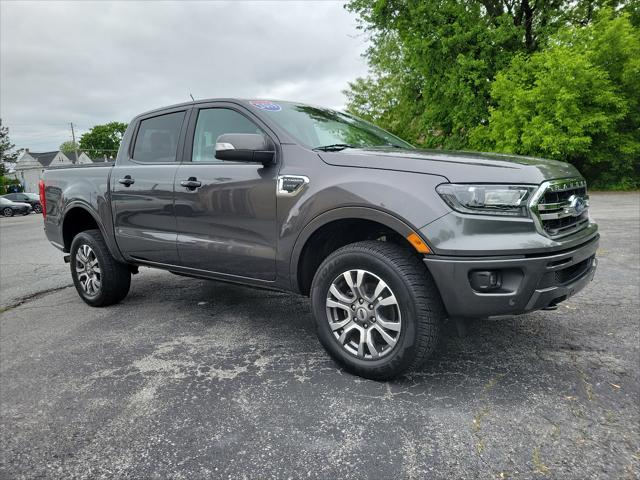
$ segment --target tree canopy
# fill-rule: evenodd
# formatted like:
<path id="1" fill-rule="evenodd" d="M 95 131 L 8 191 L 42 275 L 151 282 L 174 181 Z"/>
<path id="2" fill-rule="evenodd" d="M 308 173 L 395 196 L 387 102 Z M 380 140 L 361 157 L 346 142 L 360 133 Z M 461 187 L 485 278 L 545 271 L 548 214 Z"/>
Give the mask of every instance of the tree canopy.
<path id="1" fill-rule="evenodd" d="M 62 152 L 66 154 L 69 153 L 73 153 L 80 149 L 80 148 L 77 142 L 70 141 L 66 141 L 61 144 L 59 148 Z"/>
<path id="2" fill-rule="evenodd" d="M 598 186 L 632 188 L 638 185 L 640 145 L 640 39 L 626 16 L 613 17 L 611 11 L 603 11 L 600 18 L 587 28 L 562 30 L 547 49 L 529 56 L 521 55 L 515 57 L 508 68 L 498 74 L 491 88 L 491 94 L 496 106 L 490 110 L 488 126 L 476 127 L 471 136 L 471 145 L 478 148 L 542 156 L 572 162 Z"/>
<path id="3" fill-rule="evenodd" d="M 111 156 L 115 157 L 119 148 L 122 137 L 127 127 L 127 123 L 117 122 L 112 122 L 102 125 L 96 125 L 88 132 L 83 134 L 80 139 L 79 144 L 80 149 L 92 158 L 107 156 Z"/>
<path id="4" fill-rule="evenodd" d="M 9 135 L 9 131 L 8 127 L 2 125 L 2 122 L 0 118 L 0 162 L 2 165 L 3 170 L 4 168 L 4 162 L 15 162 L 19 155 L 20 151 L 14 151 L 15 146 L 10 140 Z"/>
<path id="5" fill-rule="evenodd" d="M 346 92 L 349 111 L 374 122 L 417 145 L 430 148 L 477 149 L 546 156 L 574 162 L 595 185 L 631 188 L 638 185 L 639 74 L 637 46 L 639 35 L 637 2 L 536 0 L 352 0 L 345 7 L 359 15 L 359 26 L 370 36 L 371 46 L 365 54 L 370 66 L 370 76 L 353 81 Z"/>

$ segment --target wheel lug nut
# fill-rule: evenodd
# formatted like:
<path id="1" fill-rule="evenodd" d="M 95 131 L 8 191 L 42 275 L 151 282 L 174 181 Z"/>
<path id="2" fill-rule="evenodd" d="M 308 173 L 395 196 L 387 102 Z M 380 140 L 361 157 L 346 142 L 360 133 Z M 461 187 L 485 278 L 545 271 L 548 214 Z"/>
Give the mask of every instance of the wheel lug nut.
<path id="1" fill-rule="evenodd" d="M 369 309 L 373 309 L 373 305 L 369 304 L 368 307 Z"/>
<path id="2" fill-rule="evenodd" d="M 351 307 L 354 311 L 356 307 L 355 304 L 352 304 Z"/>
<path id="3" fill-rule="evenodd" d="M 365 330 L 367 327 L 368 329 L 368 325 L 366 322 L 364 325 Z"/>
<path id="4" fill-rule="evenodd" d="M 372 323 L 375 323 L 376 320 L 375 317 L 371 317 L 370 320 Z"/>
<path id="5" fill-rule="evenodd" d="M 364 301 L 361 297 L 361 299 L 359 299 L 359 303 L 361 304 L 365 302 Z"/>

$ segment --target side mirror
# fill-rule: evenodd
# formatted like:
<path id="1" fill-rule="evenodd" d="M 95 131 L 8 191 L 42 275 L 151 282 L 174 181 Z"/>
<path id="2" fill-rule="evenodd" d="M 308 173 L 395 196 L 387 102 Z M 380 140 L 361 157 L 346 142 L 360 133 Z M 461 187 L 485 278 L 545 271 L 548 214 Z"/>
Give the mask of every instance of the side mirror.
<path id="1" fill-rule="evenodd" d="M 265 165 L 273 164 L 275 157 L 275 146 L 271 139 L 261 134 L 223 134 L 217 138 L 215 146 L 215 156 L 217 159 L 231 161 L 261 163 Z"/>

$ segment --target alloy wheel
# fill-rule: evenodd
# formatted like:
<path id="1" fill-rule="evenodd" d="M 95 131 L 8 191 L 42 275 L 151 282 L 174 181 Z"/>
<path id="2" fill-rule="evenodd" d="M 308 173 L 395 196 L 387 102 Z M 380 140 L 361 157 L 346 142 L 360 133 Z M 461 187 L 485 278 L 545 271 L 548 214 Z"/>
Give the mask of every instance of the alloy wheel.
<path id="1" fill-rule="evenodd" d="M 376 360 L 392 351 L 400 337 L 402 326 L 401 315 L 397 298 L 389 286 L 378 276 L 366 270 L 359 269 L 344 272 L 334 279 L 327 294 L 326 305 L 327 318 L 334 337 L 343 349 L 360 359 L 369 360 Z"/>
<path id="2" fill-rule="evenodd" d="M 101 284 L 101 272 L 98 260 L 94 251 L 89 245 L 83 244 L 77 250 L 75 258 L 75 265 L 78 281 L 83 291 L 90 296 L 95 296 L 100 292 Z"/>
<path id="3" fill-rule="evenodd" d="M 3 211 L 3 215 L 6 217 L 10 217 L 13 216 L 13 210 L 10 208 L 5 208 Z"/>

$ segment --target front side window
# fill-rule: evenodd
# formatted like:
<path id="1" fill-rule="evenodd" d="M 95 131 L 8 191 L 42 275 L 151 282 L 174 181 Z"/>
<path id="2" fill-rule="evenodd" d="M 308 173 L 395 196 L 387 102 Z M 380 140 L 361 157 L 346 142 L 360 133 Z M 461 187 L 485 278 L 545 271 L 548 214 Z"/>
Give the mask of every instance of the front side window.
<path id="1" fill-rule="evenodd" d="M 139 127 L 135 142 L 133 154 L 133 159 L 140 162 L 158 163 L 171 162 L 176 161 L 177 148 L 185 112 L 176 112 L 142 120 Z"/>
<path id="2" fill-rule="evenodd" d="M 358 148 L 384 147 L 413 148 L 410 144 L 388 132 L 374 125 L 342 112 L 306 105 L 287 102 L 272 103 L 279 108 L 265 109 L 261 108 L 263 113 L 285 130 L 298 141 L 312 148 L 317 149 L 335 146 L 350 146 Z M 250 104 L 260 104 L 256 101 Z"/>
<path id="3" fill-rule="evenodd" d="M 217 139 L 220 135 L 236 133 L 247 134 L 263 134 L 262 130 L 254 123 L 246 117 L 239 113 L 233 110 L 225 108 L 213 108 L 209 109 L 203 109 L 199 111 L 194 137 L 194 141 L 192 155 L 192 162 L 222 162 L 215 158 L 215 144 Z"/>

